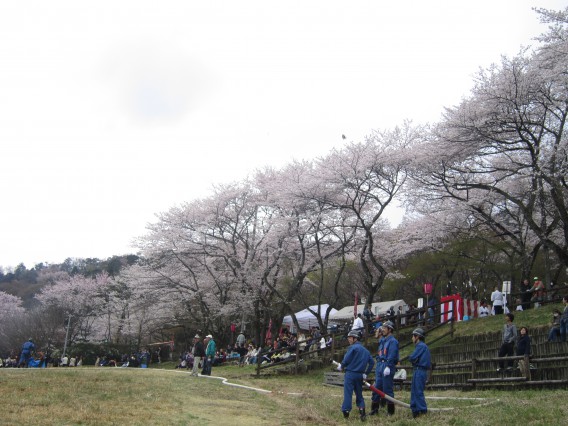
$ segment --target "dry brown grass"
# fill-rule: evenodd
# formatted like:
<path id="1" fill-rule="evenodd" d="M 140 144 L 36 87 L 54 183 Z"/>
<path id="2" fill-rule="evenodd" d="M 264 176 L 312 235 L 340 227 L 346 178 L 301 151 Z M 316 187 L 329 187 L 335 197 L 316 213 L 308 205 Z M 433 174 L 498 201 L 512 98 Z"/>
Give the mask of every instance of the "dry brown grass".
<path id="1" fill-rule="evenodd" d="M 193 378 L 184 372 L 162 369 L 84 368 L 70 369 L 57 368 L 43 369 L 0 369 L 0 425 L 7 425 L 202 425 L 346 425 L 341 415 L 342 388 L 323 386 L 323 372 L 307 375 L 254 378 L 252 367 L 241 368 L 231 367 L 214 368 L 213 373 L 227 378 L 234 383 L 272 391 L 270 394 L 223 385 L 219 379 Z M 535 390 L 527 391 L 427 392 L 427 396 L 438 396 L 452 398 L 484 398 L 483 401 L 460 399 L 429 400 L 429 408 L 454 407 L 452 411 L 432 412 L 425 418 L 414 421 L 408 409 L 398 409 L 394 417 L 387 419 L 382 416 L 369 418 L 368 424 L 414 425 L 419 424 L 450 425 L 480 425 L 503 424 L 544 425 L 562 424 L 568 413 L 564 403 L 568 394 L 566 390 Z M 396 397 L 408 403 L 410 396 L 408 390 L 396 393 Z M 354 415 L 346 424 L 361 424 Z M 368 403 L 371 394 L 365 393 L 365 398 Z"/>

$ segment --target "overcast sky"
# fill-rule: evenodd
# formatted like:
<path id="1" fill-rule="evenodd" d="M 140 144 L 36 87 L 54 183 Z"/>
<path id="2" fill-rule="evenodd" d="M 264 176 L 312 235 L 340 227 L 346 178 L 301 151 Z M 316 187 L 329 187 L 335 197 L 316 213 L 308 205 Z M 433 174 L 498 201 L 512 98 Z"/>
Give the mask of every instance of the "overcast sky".
<path id="1" fill-rule="evenodd" d="M 145 233 L 146 224 L 156 221 L 155 215 L 183 202 L 209 195 L 213 184 L 242 180 L 256 169 L 321 156 L 348 141 L 360 141 L 374 129 L 392 128 L 408 118 L 419 124 L 438 121 L 444 106 L 454 106 L 471 88 L 474 72 L 516 52 L 544 30 L 531 6 L 563 10 L 567 2 L 555 0 L 429 1 L 224 1 L 27 1 L 1 2 L 0 7 L 0 266 L 9 267 L 23 262 L 29 269 L 39 262 L 60 263 L 69 257 L 107 257 L 135 252 L 131 240 Z"/>

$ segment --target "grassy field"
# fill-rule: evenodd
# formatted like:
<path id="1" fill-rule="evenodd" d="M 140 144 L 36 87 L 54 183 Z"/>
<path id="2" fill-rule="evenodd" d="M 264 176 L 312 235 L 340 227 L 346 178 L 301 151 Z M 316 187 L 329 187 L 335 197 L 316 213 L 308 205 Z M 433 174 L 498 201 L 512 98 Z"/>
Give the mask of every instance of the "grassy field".
<path id="1" fill-rule="evenodd" d="M 140 369 L 83 367 L 79 368 L 17 369 L 0 369 L 0 425 L 236 425 L 340 425 L 360 423 L 356 415 L 345 422 L 340 412 L 343 388 L 323 386 L 324 371 L 298 376 L 272 376 L 256 378 L 253 367 L 224 366 L 213 369 L 213 375 L 225 377 L 232 383 L 272 392 L 267 392 L 230 386 L 217 379 L 203 377 L 195 378 L 186 373 L 174 370 L 174 363 L 164 363 L 160 368 Z M 426 417 L 413 420 L 409 409 L 398 408 L 394 418 L 369 417 L 368 424 L 417 425 L 495 425 L 512 424 L 535 425 L 567 425 L 568 409 L 565 403 L 568 397 L 568 390 L 534 390 L 518 391 L 427 391 L 428 404 L 431 411 Z M 456 336 L 465 336 L 501 330 L 503 323 L 503 317 L 490 317 L 456 324 Z M 516 326 L 545 327 L 549 323 L 555 305 L 516 314 Z M 410 396 L 408 391 L 395 392 L 396 399 L 409 402 Z M 432 332 L 431 339 L 447 330 L 441 329 Z M 365 392 L 368 407 L 371 393 Z"/>
<path id="2" fill-rule="evenodd" d="M 345 421 L 340 412 L 343 388 L 323 386 L 323 372 L 308 375 L 253 378 L 253 367 L 242 368 L 226 366 L 213 369 L 213 374 L 227 378 L 230 382 L 273 392 L 267 393 L 229 386 L 216 379 L 203 377 L 195 378 L 171 369 L 76 368 L 22 369 L 0 369 L 0 392 L 1 396 L 0 425 L 197 425 L 341 425 L 360 422 L 356 417 Z M 393 418 L 370 417 L 368 424 L 414 425 L 419 424 L 450 425 L 491 425 L 496 424 L 551 425 L 564 424 L 568 414 L 568 409 L 565 404 L 568 394 L 566 390 L 531 390 L 527 391 L 483 391 L 471 392 L 445 391 L 427 392 L 427 397 L 442 398 L 428 400 L 429 408 L 452 409 L 447 411 L 431 412 L 424 418 L 413 420 L 409 409 L 399 408 Z M 410 396 L 408 390 L 395 393 L 398 399 L 408 402 Z M 365 392 L 366 401 L 370 401 L 370 393 Z"/>

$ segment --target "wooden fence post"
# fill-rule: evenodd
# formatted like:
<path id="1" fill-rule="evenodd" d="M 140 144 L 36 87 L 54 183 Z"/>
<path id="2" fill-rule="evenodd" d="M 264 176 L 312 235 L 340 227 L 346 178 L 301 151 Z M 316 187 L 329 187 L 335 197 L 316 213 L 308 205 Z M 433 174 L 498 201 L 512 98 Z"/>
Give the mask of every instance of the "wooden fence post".
<path id="1" fill-rule="evenodd" d="M 335 342 L 336 334 L 334 333 L 331 334 L 332 339 L 331 350 L 331 358 L 332 362 L 334 360 L 335 346 Z"/>
<path id="2" fill-rule="evenodd" d="M 470 378 L 475 379 L 476 377 L 477 363 L 477 359 L 475 358 L 473 358 L 472 361 L 472 377 Z"/>
<path id="3" fill-rule="evenodd" d="M 296 346 L 295 363 L 295 372 L 296 376 L 298 374 L 299 360 L 299 344 L 297 340 L 296 342 Z"/>
<path id="4" fill-rule="evenodd" d="M 531 381 L 531 375 L 529 359 L 529 355 L 524 354 L 526 355 L 524 356 L 525 370 L 525 377 L 527 381 Z"/>

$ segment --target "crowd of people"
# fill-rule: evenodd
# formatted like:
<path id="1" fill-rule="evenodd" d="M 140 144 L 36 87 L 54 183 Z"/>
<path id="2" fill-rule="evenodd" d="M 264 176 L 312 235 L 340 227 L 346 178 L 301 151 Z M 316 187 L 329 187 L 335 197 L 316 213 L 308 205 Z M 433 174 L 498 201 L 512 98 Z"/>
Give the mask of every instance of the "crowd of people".
<path id="1" fill-rule="evenodd" d="M 492 315 L 499 315 L 504 314 L 505 323 L 502 330 L 501 344 L 497 356 L 504 358 L 515 356 L 525 358 L 517 360 L 516 367 L 514 361 L 509 358 L 499 362 L 497 372 L 508 372 L 518 369 L 523 375 L 527 375 L 532 366 L 526 362 L 531 353 L 531 340 L 528 327 L 523 325 L 519 330 L 514 323 L 515 315 L 508 309 L 504 295 L 497 286 L 491 295 L 492 309 L 490 310 L 485 300 L 481 302 L 478 312 L 478 317 L 483 318 Z M 546 294 L 545 287 L 538 277 L 534 277 L 534 282 L 532 286 L 527 279 L 522 282 L 520 297 L 516 299 L 516 311 L 524 311 L 532 307 L 537 308 L 545 301 Z M 548 337 L 548 342 L 566 342 L 568 337 L 568 296 L 564 296 L 562 302 L 564 306 L 562 310 L 555 308 L 551 319 Z"/>
<path id="2" fill-rule="evenodd" d="M 122 354 L 119 358 L 110 354 L 97 357 L 95 361 L 95 367 L 120 367 L 143 368 L 147 368 L 151 361 L 151 355 L 149 349 L 143 348 L 142 350 L 128 354 Z"/>
<path id="3" fill-rule="evenodd" d="M 40 350 L 36 350 L 36 346 L 32 338 L 30 338 L 24 342 L 18 355 L 11 353 L 5 357 L 0 357 L 0 368 L 45 368 L 49 366 L 58 367 L 75 367 L 82 366 L 83 358 L 81 355 L 74 355 L 68 356 L 64 354 L 60 357 L 54 357 L 48 352 L 44 352 Z"/>
<path id="4" fill-rule="evenodd" d="M 210 367 L 222 366 L 228 363 L 235 364 L 240 366 L 262 364 L 274 364 L 296 356 L 296 352 L 315 354 L 319 351 L 330 346 L 332 342 L 332 337 L 324 338 L 320 332 L 319 327 L 313 327 L 307 335 L 304 331 L 295 333 L 286 328 L 282 328 L 274 339 L 270 337 L 265 340 L 264 345 L 257 345 L 241 331 L 234 344 L 230 344 L 225 348 L 217 348 L 212 336 L 208 335 L 203 340 L 199 334 L 195 335 L 191 346 L 188 350 L 181 354 L 176 368 L 192 370 L 192 375 L 197 376 L 201 369 L 201 374 L 210 374 Z"/>
<path id="5" fill-rule="evenodd" d="M 534 277 L 534 281 L 531 286 L 528 279 L 523 280 L 521 284 L 521 290 L 514 302 L 514 311 L 522 311 L 530 309 L 532 307 L 536 308 L 540 307 L 542 303 L 546 301 L 547 295 L 546 288 L 544 284 L 538 277 Z M 506 296 L 496 285 L 490 297 L 491 309 L 486 300 L 482 300 L 478 312 L 478 317 L 485 317 L 491 315 L 499 315 L 505 313 L 509 313 L 512 309 L 508 306 Z"/>

